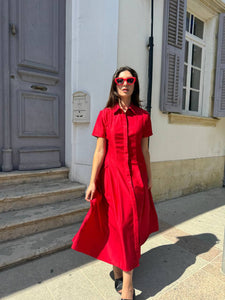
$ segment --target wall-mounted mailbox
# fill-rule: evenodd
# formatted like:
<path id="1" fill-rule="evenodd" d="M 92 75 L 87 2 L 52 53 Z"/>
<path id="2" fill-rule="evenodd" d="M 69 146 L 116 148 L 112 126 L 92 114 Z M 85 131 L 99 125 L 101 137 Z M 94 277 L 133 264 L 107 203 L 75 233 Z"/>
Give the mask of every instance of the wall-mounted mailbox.
<path id="1" fill-rule="evenodd" d="M 74 93 L 73 94 L 73 122 L 76 123 L 89 123 L 90 121 L 90 96 L 86 93 L 79 91 Z"/>

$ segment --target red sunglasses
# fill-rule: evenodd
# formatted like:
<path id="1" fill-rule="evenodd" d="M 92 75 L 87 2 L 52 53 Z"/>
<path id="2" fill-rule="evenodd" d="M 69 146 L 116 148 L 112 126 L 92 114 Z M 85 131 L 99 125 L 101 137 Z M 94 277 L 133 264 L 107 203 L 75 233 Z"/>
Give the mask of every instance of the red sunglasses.
<path id="1" fill-rule="evenodd" d="M 123 85 L 125 82 L 126 81 L 128 85 L 133 85 L 136 81 L 136 77 L 130 77 L 126 78 L 119 77 L 115 78 L 115 80 L 114 80 L 117 85 Z"/>

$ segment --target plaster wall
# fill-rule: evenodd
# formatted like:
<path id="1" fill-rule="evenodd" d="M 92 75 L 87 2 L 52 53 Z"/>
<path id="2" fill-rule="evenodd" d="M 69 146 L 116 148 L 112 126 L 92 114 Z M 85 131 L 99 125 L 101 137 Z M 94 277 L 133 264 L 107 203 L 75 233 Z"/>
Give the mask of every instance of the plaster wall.
<path id="1" fill-rule="evenodd" d="M 148 73 L 148 41 L 150 34 L 150 28 L 151 16 L 150 5 L 151 1 L 145 0 L 137 1 L 139 0 L 123 0 L 119 2 L 119 19 L 118 42 L 118 67 L 127 65 L 135 69 L 139 75 L 140 91 L 140 98 L 142 101 L 142 105 L 145 106 L 147 101 Z"/>
<path id="2" fill-rule="evenodd" d="M 104 108 L 108 97 L 112 76 L 117 67 L 117 44 L 118 22 L 118 0 L 100 0 L 96 1 L 80 0 L 67 0 L 66 35 L 66 159 L 66 163 L 70 168 L 70 178 L 87 184 L 90 178 L 92 159 L 96 143 L 96 138 L 92 137 L 91 134 L 99 111 Z M 87 92 L 90 96 L 90 123 L 84 124 L 72 124 L 72 94 L 77 91 L 82 91 Z"/>

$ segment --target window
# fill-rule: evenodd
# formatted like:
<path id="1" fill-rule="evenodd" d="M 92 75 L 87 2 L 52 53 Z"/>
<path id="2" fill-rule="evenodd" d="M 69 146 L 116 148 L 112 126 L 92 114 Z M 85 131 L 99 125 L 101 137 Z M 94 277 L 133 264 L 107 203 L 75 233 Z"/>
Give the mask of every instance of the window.
<path id="1" fill-rule="evenodd" d="M 203 22 L 192 14 L 187 11 L 186 20 L 186 26 L 185 49 L 184 72 L 182 109 L 184 114 L 201 115 L 202 109 L 202 90 L 203 68 L 203 60 L 205 44 L 204 39 L 204 22 Z"/>
<path id="2" fill-rule="evenodd" d="M 186 115 L 208 117 L 212 115 L 215 117 L 225 117 L 225 17 L 225 13 L 221 13 L 219 19 L 219 28 L 217 18 L 218 10 L 222 12 L 214 0 L 215 10 L 211 5 L 203 11 L 201 10 L 202 6 L 197 4 L 198 1 L 174 0 L 164 0 L 163 42 L 162 47 L 161 75 L 160 98 L 160 110 L 164 113 L 176 113 Z M 213 78 L 215 75 L 214 87 L 212 87 Z M 215 17 L 212 16 L 212 9 L 215 13 Z M 197 5 L 191 7 L 195 1 Z M 215 47 L 217 43 L 217 54 Z"/>

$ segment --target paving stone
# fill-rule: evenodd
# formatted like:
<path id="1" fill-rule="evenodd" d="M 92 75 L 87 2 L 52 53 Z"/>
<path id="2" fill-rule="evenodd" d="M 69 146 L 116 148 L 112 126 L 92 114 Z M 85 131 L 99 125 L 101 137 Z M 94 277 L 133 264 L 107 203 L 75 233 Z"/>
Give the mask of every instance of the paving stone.
<path id="1" fill-rule="evenodd" d="M 51 293 L 48 289 L 44 284 L 40 285 L 38 284 L 31 287 L 21 291 L 17 292 L 16 293 L 6 297 L 1 298 L 1 299 L 10 300 L 15 300 L 13 299 L 22 300 L 46 300 L 55 300 L 54 295 L 53 297 Z"/>
<path id="2" fill-rule="evenodd" d="M 211 211 L 215 209 L 225 205 L 225 189 L 221 188 L 214 189 L 181 197 L 166 201 L 156 203 L 156 206 L 159 218 L 165 222 L 171 225 L 183 224 L 187 220 L 189 220 Z M 163 209 L 160 208 L 163 207 Z"/>
<path id="3" fill-rule="evenodd" d="M 26 293 L 26 292 L 29 288 L 35 296 L 36 290 L 35 286 L 38 287 L 39 283 L 40 285 L 41 279 L 40 274 L 33 268 L 32 263 L 27 263 L 29 264 L 22 265 L 9 269 L 0 272 L 0 280 L 1 284 L 0 293 L 0 299 L 22 299 L 22 294 Z M 42 288 L 40 286 L 39 293 Z M 33 300 L 33 297 L 29 298 Z"/>
<path id="4" fill-rule="evenodd" d="M 205 271 L 210 274 L 211 274 L 215 277 L 220 281 L 224 283 L 225 281 L 225 274 L 223 273 L 221 268 L 222 264 L 222 260 L 217 262 L 217 261 L 213 260 L 215 261 L 213 261 L 205 266 L 203 269 Z"/>
<path id="5" fill-rule="evenodd" d="M 221 300 L 225 299 L 225 282 L 221 282 L 217 280 L 217 278 L 211 275 L 206 272 L 200 270 L 185 280 L 178 284 L 170 290 L 156 298 L 158 300 L 186 300 L 191 300 L 195 299 L 200 300 Z"/>
<path id="6" fill-rule="evenodd" d="M 161 244 L 161 245 L 150 249 L 143 254 L 140 261 L 140 266 L 135 270 L 134 277 L 135 281 L 135 286 L 138 290 L 142 291 L 142 295 L 143 299 L 148 299 L 155 296 L 160 292 L 164 292 L 172 287 L 176 285 L 177 281 L 183 280 L 203 267 L 208 263 L 199 257 L 191 253 L 179 246 L 179 241 L 178 243 L 168 244 L 168 241 L 165 245 Z M 151 245 L 151 238 L 149 241 Z M 158 240 L 162 241 L 161 239 Z"/>
<path id="7" fill-rule="evenodd" d="M 62 300 L 68 299 L 85 300 L 103 300 L 105 299 L 102 294 L 100 290 L 97 289 L 95 285 L 84 276 L 80 270 L 74 274 L 73 272 L 65 273 L 56 278 L 49 279 L 49 280 L 44 282 L 44 284 L 53 296 L 53 299 Z"/>
<path id="8" fill-rule="evenodd" d="M 114 288 L 114 282 L 109 275 L 112 270 L 112 266 L 109 264 L 99 261 L 95 260 L 93 263 L 86 265 L 82 267 L 82 272 L 84 275 L 90 281 L 94 284 L 97 290 L 101 291 L 101 293 L 105 299 L 111 299 L 109 298 L 115 299 L 118 295 Z"/>

